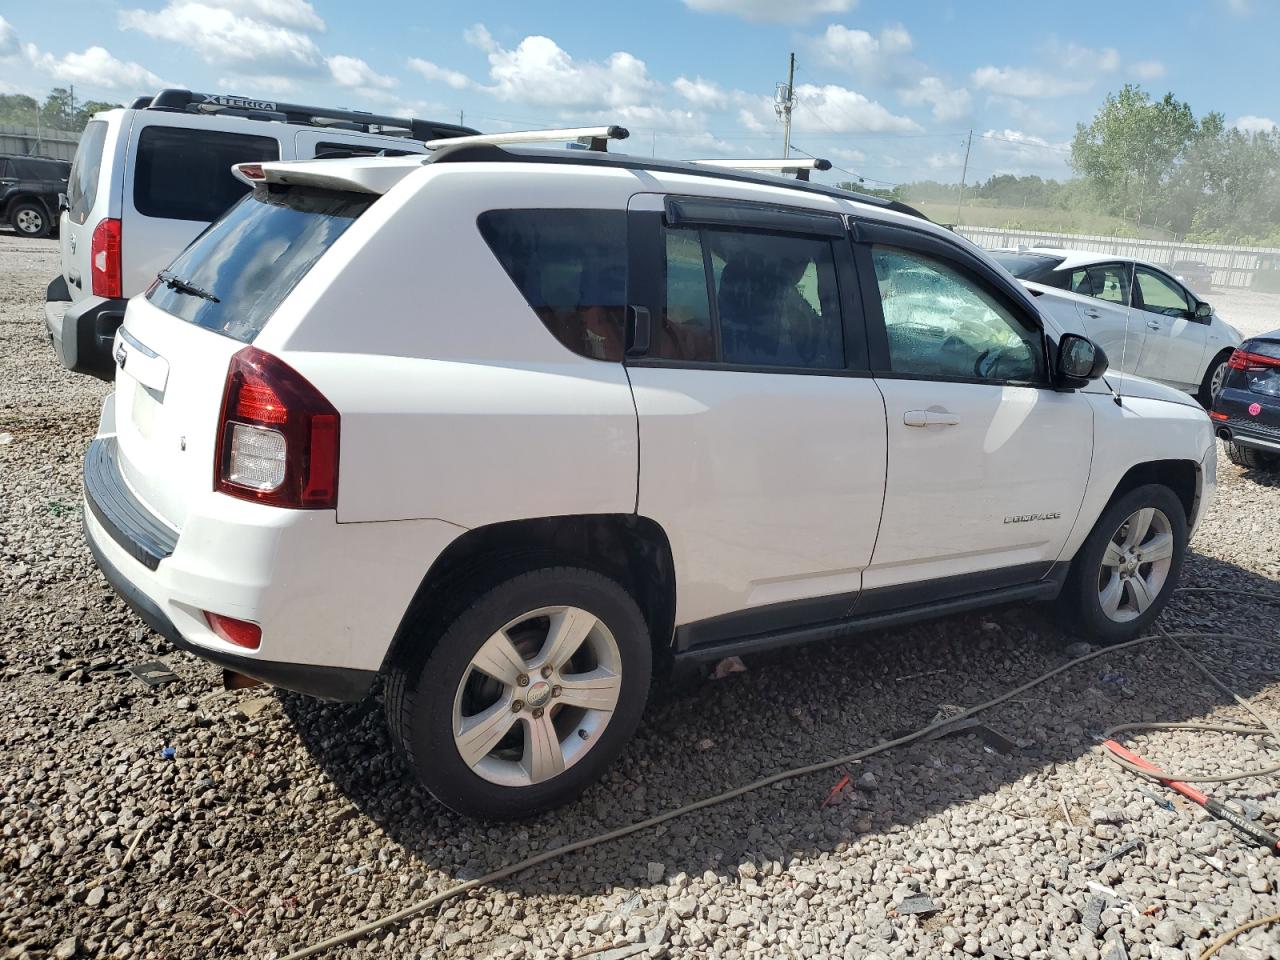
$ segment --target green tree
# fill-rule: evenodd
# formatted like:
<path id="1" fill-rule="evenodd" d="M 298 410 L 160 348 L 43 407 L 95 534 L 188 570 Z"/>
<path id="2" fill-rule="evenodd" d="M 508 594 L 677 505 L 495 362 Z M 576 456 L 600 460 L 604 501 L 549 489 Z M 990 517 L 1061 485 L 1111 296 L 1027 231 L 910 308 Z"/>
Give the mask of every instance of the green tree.
<path id="1" fill-rule="evenodd" d="M 1115 212 L 1127 212 L 1141 221 L 1164 212 L 1159 208 L 1178 164 L 1198 139 L 1199 127 L 1189 105 L 1175 99 L 1171 93 L 1156 101 L 1138 86 L 1127 83 L 1118 93 L 1109 94 L 1090 125 L 1079 124 L 1071 146 L 1073 167 L 1091 183 L 1100 199 Z"/>

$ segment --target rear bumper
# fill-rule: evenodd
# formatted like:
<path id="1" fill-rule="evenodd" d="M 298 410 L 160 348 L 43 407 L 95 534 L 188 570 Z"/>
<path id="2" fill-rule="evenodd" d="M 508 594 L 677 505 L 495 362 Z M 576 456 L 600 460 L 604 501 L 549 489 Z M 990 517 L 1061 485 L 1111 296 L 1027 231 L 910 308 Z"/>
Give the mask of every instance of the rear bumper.
<path id="1" fill-rule="evenodd" d="M 1240 445 L 1274 453 L 1280 453 L 1280 399 L 1229 384 L 1215 397 L 1214 412 L 1227 415 L 1226 421 L 1215 421 L 1214 426 L 1218 435 Z"/>
<path id="2" fill-rule="evenodd" d="M 116 331 L 123 321 L 128 300 L 89 296 L 73 302 L 58 296 L 66 293 L 66 285 L 59 276 L 49 285 L 45 305 L 46 328 L 58 360 L 66 369 L 108 381 L 114 380 L 115 362 L 111 352 Z"/>

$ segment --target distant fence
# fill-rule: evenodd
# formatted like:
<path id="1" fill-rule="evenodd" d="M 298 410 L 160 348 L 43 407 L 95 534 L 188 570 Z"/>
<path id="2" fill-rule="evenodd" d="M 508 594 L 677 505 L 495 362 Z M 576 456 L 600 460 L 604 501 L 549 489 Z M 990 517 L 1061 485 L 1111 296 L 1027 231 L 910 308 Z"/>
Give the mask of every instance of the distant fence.
<path id="1" fill-rule="evenodd" d="M 1018 246 L 1056 246 L 1117 256 L 1129 256 L 1166 266 L 1177 260 L 1194 260 L 1207 264 L 1213 271 L 1213 284 L 1218 287 L 1245 288 L 1252 286 L 1256 272 L 1280 270 L 1280 248 L 1200 244 L 1158 240 L 1055 233 L 989 227 L 957 226 L 955 231 L 986 249 Z"/>
<path id="2" fill-rule="evenodd" d="M 69 161 L 73 159 L 80 135 L 74 132 L 17 125 L 0 124 L 0 153 L 47 157 Z"/>

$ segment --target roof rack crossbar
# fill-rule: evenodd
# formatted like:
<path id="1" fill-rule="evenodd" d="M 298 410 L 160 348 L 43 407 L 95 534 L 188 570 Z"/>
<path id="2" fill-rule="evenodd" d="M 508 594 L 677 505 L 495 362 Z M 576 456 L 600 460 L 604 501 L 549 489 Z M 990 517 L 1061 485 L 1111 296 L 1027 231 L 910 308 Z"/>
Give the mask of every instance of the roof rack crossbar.
<path id="1" fill-rule="evenodd" d="M 831 169 L 832 164 L 828 160 L 820 158 L 784 158 L 780 159 L 703 159 L 691 161 L 698 164 L 733 169 L 792 175 L 799 180 L 808 181 L 812 170 L 825 171 Z"/>
<path id="2" fill-rule="evenodd" d="M 558 128 L 448 137 L 426 142 L 428 149 L 458 146 L 518 144 L 527 143 L 566 142 L 579 144 L 597 152 L 606 152 L 608 140 L 621 140 L 629 137 L 629 131 L 624 127 L 615 125 L 592 127 Z"/>
<path id="3" fill-rule="evenodd" d="M 271 100 L 220 94 L 197 93 L 185 89 L 171 88 L 160 91 L 154 98 L 138 98 L 130 105 L 135 108 L 200 113 L 230 112 L 255 116 L 260 119 L 283 119 L 288 123 L 328 127 L 332 129 L 355 128 L 365 132 L 374 132 L 371 128 L 390 128 L 378 131 L 391 136 L 402 136 L 421 141 L 474 134 L 474 129 L 454 124 L 403 117 L 396 117 L 346 109 L 302 105 Z"/>

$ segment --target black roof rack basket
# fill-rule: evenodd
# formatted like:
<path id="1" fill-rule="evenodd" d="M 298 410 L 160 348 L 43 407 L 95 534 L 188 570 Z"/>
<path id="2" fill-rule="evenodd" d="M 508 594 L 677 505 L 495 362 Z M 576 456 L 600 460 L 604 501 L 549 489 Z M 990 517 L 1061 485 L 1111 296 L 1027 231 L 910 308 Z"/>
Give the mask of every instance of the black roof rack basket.
<path id="1" fill-rule="evenodd" d="M 204 114 L 226 114 L 266 120 L 273 119 L 293 124 L 358 130 L 412 138 L 421 141 L 472 135 L 479 132 L 471 128 L 455 124 L 336 108 L 301 105 L 266 99 L 261 99 L 222 94 L 208 94 L 173 88 L 163 90 L 151 98 L 138 97 L 130 106 L 139 109 L 152 109 Z"/>

